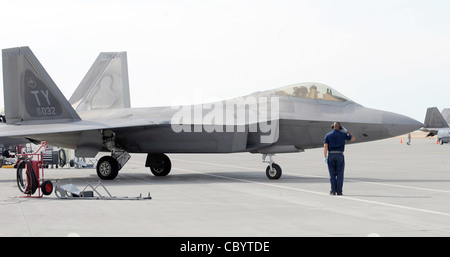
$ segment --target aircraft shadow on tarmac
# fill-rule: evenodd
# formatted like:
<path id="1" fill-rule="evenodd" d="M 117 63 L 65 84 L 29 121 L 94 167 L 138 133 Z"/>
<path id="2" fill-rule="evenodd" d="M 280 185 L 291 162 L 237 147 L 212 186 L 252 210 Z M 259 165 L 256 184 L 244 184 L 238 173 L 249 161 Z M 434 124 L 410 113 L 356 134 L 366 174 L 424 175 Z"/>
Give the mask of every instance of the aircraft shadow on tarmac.
<path id="1" fill-rule="evenodd" d="M 294 184 L 323 183 L 329 183 L 329 179 L 325 175 L 322 177 L 315 177 L 284 174 L 282 179 L 278 180 L 267 180 L 263 173 L 256 171 L 237 171 L 227 172 L 205 172 L 182 174 L 173 173 L 168 176 L 158 177 L 148 173 L 134 172 L 124 172 L 119 175 L 116 180 L 102 180 L 103 184 L 117 185 L 124 184 L 128 185 L 133 184 L 139 185 L 148 184 L 164 185 L 179 184 L 192 184 L 227 183 L 247 183 L 252 182 L 270 184 Z M 361 182 L 372 183 L 413 183 L 417 182 L 432 183 L 450 183 L 450 180 L 434 179 L 414 179 L 398 178 L 400 179 L 390 178 L 383 179 L 375 178 L 353 177 L 345 177 L 345 183 L 357 183 Z M 99 180 L 95 172 L 85 177 L 71 176 L 66 173 L 64 178 L 57 178 L 60 184 L 68 183 L 77 184 L 93 183 Z M 13 178 L 0 180 L 0 183 L 14 183 L 17 181 Z M 45 178 L 54 181 L 57 179 L 51 177 Z"/>
<path id="2" fill-rule="evenodd" d="M 262 172 L 237 171 L 235 172 L 213 172 L 193 174 L 170 174 L 169 176 L 159 177 L 144 173 L 137 173 L 123 172 L 114 180 L 102 180 L 102 184 L 109 185 L 120 186 L 121 184 L 126 185 L 168 185 L 166 186 L 181 184 L 203 184 L 226 183 L 247 183 L 251 182 L 268 184 L 272 183 L 277 184 L 318 183 L 328 183 L 328 181 L 322 178 L 301 177 L 297 176 L 284 175 L 282 180 L 278 180 L 268 181 Z M 99 181 L 99 178 L 94 173 L 86 177 L 72 177 L 68 176 L 57 180 L 62 184 L 67 183 L 78 184 L 93 183 Z"/>
<path id="3" fill-rule="evenodd" d="M 216 172 L 192 174 L 173 174 L 163 177 L 157 177 L 150 174 L 125 172 L 120 174 L 115 180 L 103 180 L 102 183 L 107 187 L 111 186 L 116 187 L 127 186 L 146 187 L 154 185 L 174 186 L 183 185 L 222 184 L 226 183 L 233 184 L 238 184 L 255 183 L 280 185 L 323 184 L 328 184 L 329 180 L 325 177 L 311 177 L 291 176 L 287 174 L 280 180 L 267 181 L 267 179 L 261 172 L 237 171 L 235 172 Z M 409 195 L 390 193 L 376 194 L 368 192 L 368 194 L 359 194 L 355 192 L 355 194 L 349 193 L 344 195 L 347 197 L 370 198 L 411 199 L 423 199 L 430 198 L 430 196 L 418 194 L 414 195 Z M 67 177 L 58 181 L 60 185 L 69 183 L 81 187 L 87 183 L 96 184 L 99 180 L 96 174 L 92 174 L 87 177 Z M 347 183 L 370 182 L 370 183 L 405 182 L 416 182 L 424 180 L 400 179 L 385 179 L 348 178 Z M 425 182 L 446 182 L 441 180 L 428 180 Z"/>
<path id="4" fill-rule="evenodd" d="M 318 184 L 329 183 L 329 179 L 325 175 L 322 177 L 315 177 L 284 174 L 282 179 L 276 180 L 267 180 L 263 173 L 256 171 L 239 171 L 225 172 L 218 171 L 214 172 L 204 172 L 184 174 L 173 173 L 168 176 L 158 177 L 148 173 L 134 172 L 126 172 L 120 173 L 116 180 L 102 180 L 102 184 L 120 186 L 120 184 L 129 185 L 140 185 L 149 184 L 162 185 L 191 184 L 235 183 L 248 183 L 252 182 L 257 183 L 272 184 Z M 407 182 L 442 183 L 450 183 L 450 180 L 430 179 L 412 179 L 398 178 L 400 179 L 390 178 L 383 179 L 373 178 L 345 177 L 345 183 L 403 183 Z M 66 183 L 79 184 L 92 183 L 100 181 L 95 172 L 85 177 L 73 176 L 68 175 L 63 178 L 58 179 L 61 184 Z M 0 180 L 0 182 L 10 183 L 16 181 L 13 179 L 8 179 L 4 180 Z M 54 178 L 48 177 L 47 179 L 54 181 Z"/>

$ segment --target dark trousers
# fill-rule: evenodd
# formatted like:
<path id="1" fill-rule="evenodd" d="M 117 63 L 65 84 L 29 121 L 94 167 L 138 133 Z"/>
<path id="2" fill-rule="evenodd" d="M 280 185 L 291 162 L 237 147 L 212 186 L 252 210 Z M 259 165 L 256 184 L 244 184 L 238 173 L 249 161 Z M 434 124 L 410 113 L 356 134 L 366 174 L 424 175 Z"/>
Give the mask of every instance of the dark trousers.
<path id="1" fill-rule="evenodd" d="M 330 176 L 331 189 L 331 193 L 342 193 L 343 188 L 344 176 L 344 170 L 345 166 L 344 155 L 341 153 L 330 153 L 328 156 L 328 168 Z"/>

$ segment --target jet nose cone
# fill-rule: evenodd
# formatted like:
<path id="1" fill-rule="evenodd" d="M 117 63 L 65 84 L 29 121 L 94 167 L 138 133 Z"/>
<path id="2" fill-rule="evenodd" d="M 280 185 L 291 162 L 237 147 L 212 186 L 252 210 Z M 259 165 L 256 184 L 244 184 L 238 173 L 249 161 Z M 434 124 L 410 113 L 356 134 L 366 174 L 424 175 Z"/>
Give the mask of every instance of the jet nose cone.
<path id="1" fill-rule="evenodd" d="M 391 136 L 396 136 L 412 132 L 421 128 L 423 125 L 422 123 L 416 120 L 406 116 L 394 113 L 386 112 L 384 112 L 382 116 L 382 124 L 388 129 Z"/>

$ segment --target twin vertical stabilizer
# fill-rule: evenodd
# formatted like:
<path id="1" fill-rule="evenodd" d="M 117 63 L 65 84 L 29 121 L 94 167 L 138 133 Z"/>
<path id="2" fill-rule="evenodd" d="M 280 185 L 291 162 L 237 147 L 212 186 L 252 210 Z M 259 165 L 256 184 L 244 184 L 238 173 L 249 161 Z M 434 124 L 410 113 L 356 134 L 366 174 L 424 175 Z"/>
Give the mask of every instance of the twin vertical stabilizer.
<path id="1" fill-rule="evenodd" d="M 101 52 L 69 100 L 75 110 L 79 111 L 83 111 L 99 109 L 124 108 L 131 108 L 130 98 L 126 52 Z"/>
<path id="2" fill-rule="evenodd" d="M 10 124 L 41 124 L 67 122 L 81 120 L 76 111 L 84 111 L 100 109 L 125 108 L 131 108 L 126 52 L 101 52 L 73 94 L 68 102 L 64 96 L 42 66 L 29 47 L 18 47 L 2 50 L 3 60 L 3 71 L 5 114 L 5 121 Z"/>
<path id="3" fill-rule="evenodd" d="M 61 92 L 32 52 L 29 47 L 17 47 L 19 48 L 2 49 L 3 61 L 3 79 L 4 91 L 5 119 L 8 124 L 39 124 L 68 122 L 82 120 Z"/>

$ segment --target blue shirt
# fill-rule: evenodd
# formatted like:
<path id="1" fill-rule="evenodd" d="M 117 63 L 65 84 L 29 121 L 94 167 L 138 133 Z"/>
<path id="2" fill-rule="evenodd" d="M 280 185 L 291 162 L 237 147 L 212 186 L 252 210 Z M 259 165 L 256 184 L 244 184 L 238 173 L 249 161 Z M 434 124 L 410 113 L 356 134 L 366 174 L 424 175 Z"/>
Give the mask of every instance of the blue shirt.
<path id="1" fill-rule="evenodd" d="M 324 144 L 328 144 L 328 151 L 339 151 L 343 152 L 345 147 L 345 140 L 351 140 L 352 136 L 346 133 L 342 132 L 338 130 L 333 130 L 326 135 L 323 142 Z"/>

